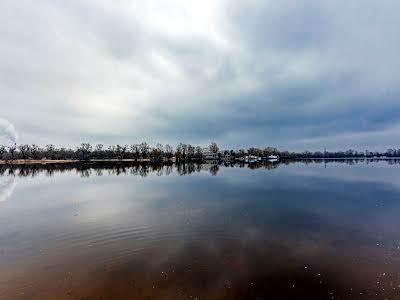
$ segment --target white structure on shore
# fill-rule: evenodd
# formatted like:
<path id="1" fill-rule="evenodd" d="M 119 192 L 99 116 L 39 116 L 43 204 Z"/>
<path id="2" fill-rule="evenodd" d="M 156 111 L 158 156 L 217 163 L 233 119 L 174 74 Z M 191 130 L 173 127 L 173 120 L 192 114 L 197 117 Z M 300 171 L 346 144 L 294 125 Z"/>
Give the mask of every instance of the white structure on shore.
<path id="1" fill-rule="evenodd" d="M 267 160 L 271 162 L 275 162 L 279 160 L 279 156 L 275 155 L 271 155 L 264 157 L 262 157 L 254 155 L 247 155 L 249 156 L 245 156 L 245 162 L 249 162 L 250 163 L 255 162 L 259 162 L 263 160 Z"/>
<path id="2" fill-rule="evenodd" d="M 261 157 L 259 157 L 254 155 L 250 155 L 245 157 L 245 162 L 254 162 L 261 161 Z"/>
<path id="3" fill-rule="evenodd" d="M 279 156 L 277 155 L 270 155 L 266 158 L 269 160 L 279 160 Z"/>
<path id="4" fill-rule="evenodd" d="M 213 152 L 209 150 L 211 149 L 207 148 L 204 148 L 202 151 L 203 159 L 206 160 L 219 160 L 219 153 L 217 152 Z"/>

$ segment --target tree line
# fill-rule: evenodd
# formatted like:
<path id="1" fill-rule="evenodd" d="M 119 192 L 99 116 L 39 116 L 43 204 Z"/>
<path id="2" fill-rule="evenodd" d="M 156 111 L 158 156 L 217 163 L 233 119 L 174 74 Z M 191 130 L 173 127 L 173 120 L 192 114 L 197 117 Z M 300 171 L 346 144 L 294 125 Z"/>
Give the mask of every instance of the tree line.
<path id="1" fill-rule="evenodd" d="M 146 142 L 138 144 L 126 145 L 111 145 L 106 147 L 102 144 L 97 144 L 93 146 L 89 143 L 83 143 L 74 149 L 62 147 L 58 148 L 52 144 L 47 144 L 44 148 L 34 144 L 16 144 L 9 146 L 0 145 L 0 160 L 15 160 L 19 159 L 26 160 L 79 160 L 83 161 L 92 160 L 122 160 L 126 159 L 137 160 L 168 161 L 174 157 L 177 161 L 198 161 L 203 159 L 204 149 L 199 146 L 195 146 L 188 144 L 181 143 L 177 145 L 175 149 L 169 144 L 163 145 L 159 143 L 152 147 Z M 217 144 L 213 142 L 207 148 L 208 151 L 218 153 L 219 149 Z"/>
<path id="2" fill-rule="evenodd" d="M 271 155 L 276 155 L 283 159 L 300 159 L 363 158 L 400 157 L 400 149 L 389 149 L 384 152 L 372 152 L 367 150 L 362 152 L 354 150 L 340 151 L 333 152 L 327 151 L 312 151 L 297 152 L 281 151 L 273 147 L 267 147 L 263 148 L 251 147 L 247 149 L 231 150 L 225 150 L 221 151 L 218 145 L 214 141 L 206 148 L 189 144 L 180 143 L 175 148 L 169 144 L 163 145 L 159 143 L 154 146 L 150 146 L 146 141 L 139 144 L 125 145 L 111 145 L 106 147 L 102 144 L 96 144 L 92 146 L 90 143 L 83 143 L 74 149 L 61 147 L 59 148 L 52 144 L 41 147 L 35 144 L 16 144 L 9 146 L 0 145 L 0 160 L 41 160 L 45 159 L 50 160 L 77 160 L 81 161 L 96 160 L 122 160 L 126 159 L 135 160 L 147 160 L 159 162 L 175 160 L 176 162 L 201 161 L 207 156 L 207 153 L 217 153 L 219 159 L 242 160 L 247 156 L 267 157 Z"/>

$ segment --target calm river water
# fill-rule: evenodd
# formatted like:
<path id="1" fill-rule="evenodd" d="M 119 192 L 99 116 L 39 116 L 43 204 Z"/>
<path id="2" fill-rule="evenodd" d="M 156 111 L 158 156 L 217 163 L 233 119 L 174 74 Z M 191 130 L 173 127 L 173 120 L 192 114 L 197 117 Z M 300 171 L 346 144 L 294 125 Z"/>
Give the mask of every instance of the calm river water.
<path id="1" fill-rule="evenodd" d="M 178 166 L 149 166 L 76 165 L 46 168 L 35 166 L 10 169 L 3 166 L 0 170 L 0 300 L 47 299 L 258 299 L 400 299 L 400 164 L 393 162 L 349 162 L 271 164 L 255 166 L 194 165 Z"/>

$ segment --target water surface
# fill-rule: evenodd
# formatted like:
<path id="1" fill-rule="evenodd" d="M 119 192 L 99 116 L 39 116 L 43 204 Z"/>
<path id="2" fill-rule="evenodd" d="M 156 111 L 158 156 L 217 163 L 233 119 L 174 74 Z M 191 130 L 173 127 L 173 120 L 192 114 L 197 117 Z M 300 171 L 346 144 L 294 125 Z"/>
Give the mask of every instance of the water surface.
<path id="1" fill-rule="evenodd" d="M 125 165 L 73 165 L 61 167 L 28 166 L 12 169 L 3 166 L 0 170 L 0 299 L 260 299 L 400 299 L 400 164 L 384 162 L 361 162 L 299 163 L 249 166 L 183 165 L 179 166 Z"/>

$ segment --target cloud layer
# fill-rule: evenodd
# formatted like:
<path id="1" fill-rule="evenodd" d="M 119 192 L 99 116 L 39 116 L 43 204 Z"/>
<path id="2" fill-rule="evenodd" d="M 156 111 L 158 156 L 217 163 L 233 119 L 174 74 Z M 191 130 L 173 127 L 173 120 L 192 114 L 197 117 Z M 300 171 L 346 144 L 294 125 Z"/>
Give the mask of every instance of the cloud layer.
<path id="1" fill-rule="evenodd" d="M 400 61 L 397 56 L 400 51 L 400 4 L 396 1 L 345 0 L 333 1 L 261 1 L 255 0 L 221 1 L 127 1 L 62 0 L 19 1 L 3 0 L 0 5 L 2 24 L 0 28 L 0 115 L 13 122 L 20 133 L 20 142 L 71 144 L 83 141 L 110 143 L 133 143 L 143 140 L 175 143 L 181 141 L 204 144 L 214 139 L 226 147 L 256 145 L 271 145 L 295 150 L 345 147 L 379 149 L 398 146 L 400 135 Z"/>

